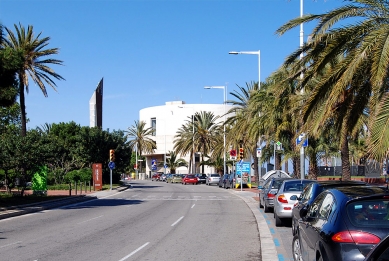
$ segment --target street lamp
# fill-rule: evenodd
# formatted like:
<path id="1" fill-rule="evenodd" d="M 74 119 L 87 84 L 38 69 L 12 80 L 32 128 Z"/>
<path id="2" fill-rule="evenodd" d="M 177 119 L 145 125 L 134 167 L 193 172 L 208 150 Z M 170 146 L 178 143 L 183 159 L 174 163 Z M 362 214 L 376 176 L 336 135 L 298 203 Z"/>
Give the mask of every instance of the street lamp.
<path id="1" fill-rule="evenodd" d="M 258 87 L 260 90 L 260 50 L 256 51 L 232 51 L 228 53 L 231 54 L 236 55 L 241 54 L 258 55 Z"/>
<path id="2" fill-rule="evenodd" d="M 226 113 L 226 100 L 227 86 L 205 86 L 204 89 L 223 89 L 223 94 L 224 112 L 224 116 L 223 133 L 223 152 L 224 150 L 223 157 L 223 174 L 227 173 L 226 172 L 226 153 L 225 149 L 226 145 L 226 135 L 225 131 Z"/>
<path id="3" fill-rule="evenodd" d="M 186 108 L 191 108 L 192 110 L 192 118 L 191 116 L 192 124 L 192 151 L 193 149 L 192 154 L 193 154 L 192 157 L 192 174 L 195 174 L 195 156 L 194 139 L 194 132 L 195 134 L 194 129 L 194 107 L 188 107 Z M 187 107 L 179 106 L 177 107 L 181 108 L 185 108 Z"/>

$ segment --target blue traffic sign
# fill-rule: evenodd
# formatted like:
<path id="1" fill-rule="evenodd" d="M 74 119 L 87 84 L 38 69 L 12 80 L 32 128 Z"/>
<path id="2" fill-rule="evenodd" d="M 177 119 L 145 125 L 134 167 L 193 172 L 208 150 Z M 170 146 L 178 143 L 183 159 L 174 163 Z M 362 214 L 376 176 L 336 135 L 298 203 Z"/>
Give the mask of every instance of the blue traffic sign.
<path id="1" fill-rule="evenodd" d="M 108 163 L 108 166 L 111 170 L 115 168 L 115 162 L 111 161 Z"/>
<path id="2" fill-rule="evenodd" d="M 296 140 L 296 145 L 298 145 L 304 140 L 303 144 L 302 145 L 303 147 L 307 147 L 308 145 L 308 137 L 305 138 L 305 134 L 300 134 L 298 138 Z"/>

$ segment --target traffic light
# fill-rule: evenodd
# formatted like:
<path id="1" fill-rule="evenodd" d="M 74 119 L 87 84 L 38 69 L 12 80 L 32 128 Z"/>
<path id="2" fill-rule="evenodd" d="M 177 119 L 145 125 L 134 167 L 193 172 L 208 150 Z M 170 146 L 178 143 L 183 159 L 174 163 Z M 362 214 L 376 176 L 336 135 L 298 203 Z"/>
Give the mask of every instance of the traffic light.
<path id="1" fill-rule="evenodd" d="M 112 162 L 116 161 L 115 160 L 115 152 L 112 148 L 109 152 L 110 160 Z"/>
<path id="2" fill-rule="evenodd" d="M 244 150 L 241 146 L 241 148 L 239 148 L 239 160 L 243 160 L 244 158 Z"/>

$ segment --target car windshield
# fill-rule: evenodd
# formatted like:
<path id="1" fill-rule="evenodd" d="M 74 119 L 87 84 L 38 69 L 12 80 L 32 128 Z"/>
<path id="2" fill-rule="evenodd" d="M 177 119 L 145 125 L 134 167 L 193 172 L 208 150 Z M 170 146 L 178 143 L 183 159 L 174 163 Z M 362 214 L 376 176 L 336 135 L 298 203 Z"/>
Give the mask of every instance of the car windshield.
<path id="1" fill-rule="evenodd" d="M 347 213 L 348 217 L 353 225 L 363 228 L 364 227 L 372 227 L 389 228 L 389 216 L 388 209 L 389 199 L 375 199 L 373 200 L 361 200 L 352 202 L 347 205 Z"/>

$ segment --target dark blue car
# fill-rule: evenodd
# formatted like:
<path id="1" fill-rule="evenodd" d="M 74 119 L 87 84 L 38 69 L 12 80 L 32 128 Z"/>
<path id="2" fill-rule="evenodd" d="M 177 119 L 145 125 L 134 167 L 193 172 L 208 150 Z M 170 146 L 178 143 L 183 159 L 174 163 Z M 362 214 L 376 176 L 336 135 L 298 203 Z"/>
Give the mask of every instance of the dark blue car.
<path id="1" fill-rule="evenodd" d="M 319 194 L 308 208 L 301 209 L 298 230 L 293 239 L 292 245 L 294 260 L 301 260 L 305 261 L 312 260 L 330 261 L 335 260 L 341 261 L 348 260 L 363 261 L 373 247 L 389 234 L 389 214 L 388 216 L 389 193 L 386 187 L 372 186 L 349 186 L 326 190 Z"/>
<path id="2" fill-rule="evenodd" d="M 330 180 L 326 181 L 314 181 L 306 186 L 298 199 L 297 197 L 298 202 L 294 206 L 292 210 L 292 232 L 294 236 L 298 229 L 298 221 L 300 218 L 300 212 L 302 208 L 308 208 L 319 194 L 325 190 L 333 188 L 348 186 L 368 185 L 368 183 L 360 181 L 341 181 Z"/>

